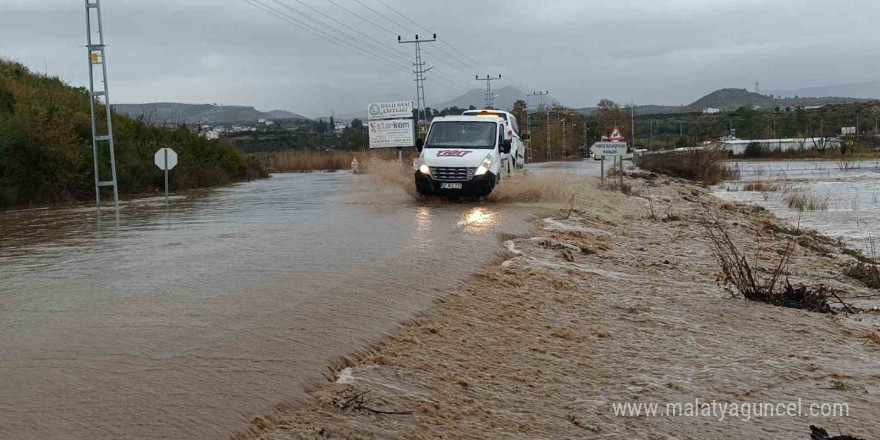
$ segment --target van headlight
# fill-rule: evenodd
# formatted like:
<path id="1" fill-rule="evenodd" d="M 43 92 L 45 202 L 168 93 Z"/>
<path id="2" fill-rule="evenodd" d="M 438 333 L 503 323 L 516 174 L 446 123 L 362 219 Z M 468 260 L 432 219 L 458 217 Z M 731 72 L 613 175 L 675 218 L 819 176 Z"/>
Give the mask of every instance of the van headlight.
<path id="1" fill-rule="evenodd" d="M 492 157 L 489 153 L 484 159 L 480 165 L 477 169 L 475 173 L 477 176 L 486 174 L 489 170 L 492 164 Z"/>
<path id="2" fill-rule="evenodd" d="M 419 170 L 422 174 L 426 175 L 430 175 L 430 168 L 429 166 L 425 164 L 421 164 L 419 168 Z"/>

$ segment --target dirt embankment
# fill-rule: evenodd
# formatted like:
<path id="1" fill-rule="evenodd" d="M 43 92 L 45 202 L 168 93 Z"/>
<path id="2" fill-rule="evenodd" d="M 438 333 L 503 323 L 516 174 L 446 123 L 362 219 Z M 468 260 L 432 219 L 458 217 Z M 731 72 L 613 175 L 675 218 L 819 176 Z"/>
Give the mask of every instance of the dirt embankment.
<path id="1" fill-rule="evenodd" d="M 809 438 L 810 424 L 867 438 L 880 432 L 880 350 L 876 315 L 849 316 L 820 314 L 733 298 L 716 283 L 718 269 L 700 221 L 708 210 L 726 226 L 751 259 L 760 236 L 760 259 L 770 267 L 791 238 L 778 220 L 754 208 L 723 203 L 698 186 L 662 178 L 634 181 L 631 196 L 595 188 L 574 207 L 535 221 L 535 236 L 503 237 L 506 253 L 382 344 L 332 371 L 334 382 L 312 392 L 314 402 L 270 417 L 256 418 L 247 439 L 509 439 L 513 438 L 670 439 Z M 829 244 L 805 235 L 798 238 L 787 274 L 793 283 L 824 284 L 862 307 L 871 307 L 877 293 L 841 275 L 840 265 L 850 258 Z M 692 404 L 696 400 L 723 404 L 801 403 L 802 414 L 792 416 L 720 415 L 668 415 L 666 403 Z M 615 415 L 615 403 L 659 403 L 657 417 Z M 847 404 L 849 416 L 825 417 L 806 414 L 813 403 Z"/>

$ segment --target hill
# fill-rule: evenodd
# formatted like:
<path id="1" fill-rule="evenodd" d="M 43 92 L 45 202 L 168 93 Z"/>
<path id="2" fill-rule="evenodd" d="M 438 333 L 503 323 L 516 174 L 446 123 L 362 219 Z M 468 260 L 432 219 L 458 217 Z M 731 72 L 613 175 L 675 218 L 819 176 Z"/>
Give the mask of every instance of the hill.
<path id="1" fill-rule="evenodd" d="M 115 110 L 134 118 L 142 118 L 150 124 L 184 123 L 194 124 L 201 123 L 245 123 L 256 122 L 261 119 L 300 119 L 307 120 L 308 118 L 294 113 L 282 110 L 275 110 L 268 112 L 260 112 L 253 107 L 241 106 L 228 106 L 208 104 L 189 104 L 163 102 L 159 103 L 131 104 L 112 104 Z"/>
<path id="2" fill-rule="evenodd" d="M 814 97 L 778 98 L 771 95 L 765 95 L 751 92 L 744 89 L 727 88 L 717 90 L 685 106 L 642 105 L 634 107 L 636 115 L 700 113 L 707 108 L 715 108 L 727 112 L 732 112 L 743 106 L 753 106 L 769 110 L 778 107 L 822 106 L 832 104 L 846 104 L 869 101 L 868 99 L 837 97 Z M 595 106 L 578 109 L 582 114 L 589 114 L 596 110 Z"/>
<path id="3" fill-rule="evenodd" d="M 94 199 L 94 178 L 89 93 L 83 88 L 73 88 L 56 78 L 33 73 L 21 64 L 0 60 L 0 209 L 12 206 Z M 179 165 L 171 174 L 171 187 L 176 190 L 218 185 L 265 175 L 256 159 L 249 159 L 232 147 L 219 142 L 206 140 L 186 129 L 169 130 L 148 125 L 144 122 L 114 112 L 113 118 L 119 188 L 120 192 L 129 194 L 153 192 L 164 186 L 163 173 L 153 164 L 153 155 L 159 147 L 172 147 L 179 155 Z M 107 108 L 99 105 L 99 120 L 105 119 Z M 101 175 L 109 175 L 109 162 L 102 164 Z M 109 156 L 106 150 L 100 154 L 105 158 Z"/>
<path id="4" fill-rule="evenodd" d="M 782 97 L 814 97 L 837 96 L 853 98 L 870 99 L 880 99 L 880 81 L 871 81 L 873 82 L 856 83 L 819 87 L 804 88 L 791 90 L 778 90 L 770 93 Z"/>

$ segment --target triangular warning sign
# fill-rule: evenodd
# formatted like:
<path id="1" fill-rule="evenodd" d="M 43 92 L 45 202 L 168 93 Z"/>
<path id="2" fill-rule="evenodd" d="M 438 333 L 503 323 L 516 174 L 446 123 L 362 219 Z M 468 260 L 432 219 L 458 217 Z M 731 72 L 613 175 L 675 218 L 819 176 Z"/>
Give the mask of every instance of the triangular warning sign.
<path id="1" fill-rule="evenodd" d="M 624 138 L 620 130 L 616 125 L 609 137 L 610 142 L 620 142 L 624 140 Z"/>

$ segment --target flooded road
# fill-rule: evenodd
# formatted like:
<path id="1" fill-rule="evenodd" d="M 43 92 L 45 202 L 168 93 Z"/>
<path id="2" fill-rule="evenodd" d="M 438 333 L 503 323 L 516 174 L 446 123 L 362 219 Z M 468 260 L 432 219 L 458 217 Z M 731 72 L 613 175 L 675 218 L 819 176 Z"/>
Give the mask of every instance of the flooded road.
<path id="1" fill-rule="evenodd" d="M 342 173 L 281 175 L 266 180 L 173 198 L 168 210 L 162 198 L 127 201 L 117 221 L 112 211 L 97 212 L 89 207 L 0 212 L 0 439 L 224 439 L 230 430 L 245 428 L 249 416 L 269 412 L 275 404 L 303 400 L 305 387 L 320 382 L 327 362 L 377 341 L 477 269 L 501 248 L 496 232 L 525 232 L 536 209 L 501 205 L 421 205 L 401 192 L 377 193 L 369 177 Z"/>
<path id="2" fill-rule="evenodd" d="M 728 182 L 716 187 L 714 193 L 722 199 L 739 202 L 759 204 L 779 217 L 829 236 L 842 238 L 855 248 L 871 254 L 868 237 L 880 238 L 880 160 L 867 160 L 848 165 L 833 161 L 780 161 L 734 162 L 728 165 L 739 168 L 741 181 Z M 820 209 L 802 211 L 788 206 L 791 196 L 800 196 L 818 205 Z M 743 191 L 745 182 L 763 181 L 773 185 L 773 191 Z"/>

